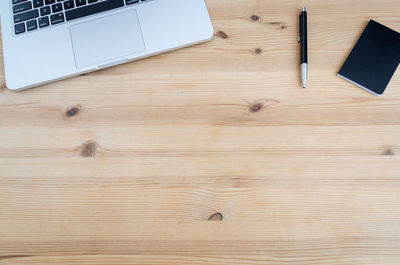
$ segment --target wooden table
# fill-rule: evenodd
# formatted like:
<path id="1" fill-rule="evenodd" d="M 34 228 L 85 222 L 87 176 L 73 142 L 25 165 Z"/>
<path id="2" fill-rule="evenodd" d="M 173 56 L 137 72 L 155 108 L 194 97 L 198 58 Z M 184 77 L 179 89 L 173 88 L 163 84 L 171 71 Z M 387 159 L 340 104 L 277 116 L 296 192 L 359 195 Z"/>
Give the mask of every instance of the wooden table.
<path id="1" fill-rule="evenodd" d="M 0 265 L 53 264 L 72 265 L 191 264 L 400 264 L 400 70 L 396 73 L 385 95 L 378 98 L 338 78 L 336 74 L 370 17 L 400 32 L 400 0 L 340 0 L 332 1 L 310 0 L 301 1 L 287 0 L 208 0 L 207 4 L 216 30 L 215 38 L 208 43 L 18 93 L 6 91 L 3 66 L 0 75 Z M 297 41 L 297 16 L 303 2 L 309 9 L 309 87 L 301 89 L 299 69 L 299 47 Z"/>

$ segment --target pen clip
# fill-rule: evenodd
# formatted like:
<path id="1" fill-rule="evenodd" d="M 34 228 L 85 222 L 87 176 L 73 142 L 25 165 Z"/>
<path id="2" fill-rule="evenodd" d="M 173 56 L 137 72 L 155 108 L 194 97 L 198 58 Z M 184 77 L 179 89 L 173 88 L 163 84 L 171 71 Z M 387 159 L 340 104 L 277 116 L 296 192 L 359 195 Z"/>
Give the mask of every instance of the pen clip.
<path id="1" fill-rule="evenodd" d="M 301 30 L 301 15 L 299 15 L 298 24 L 298 42 L 302 41 L 301 40 L 300 34 Z"/>

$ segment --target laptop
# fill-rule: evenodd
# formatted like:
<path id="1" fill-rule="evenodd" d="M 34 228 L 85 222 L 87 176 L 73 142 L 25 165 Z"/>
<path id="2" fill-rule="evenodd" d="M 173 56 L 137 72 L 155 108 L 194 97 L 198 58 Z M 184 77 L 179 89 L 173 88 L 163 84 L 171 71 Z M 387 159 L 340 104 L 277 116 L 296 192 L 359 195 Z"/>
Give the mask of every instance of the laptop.
<path id="1" fill-rule="evenodd" d="M 21 90 L 74 76 L 109 67 L 206 41 L 213 37 L 214 32 L 204 0 L 0 0 L 1 27 L 6 81 L 7 87 L 11 90 Z"/>

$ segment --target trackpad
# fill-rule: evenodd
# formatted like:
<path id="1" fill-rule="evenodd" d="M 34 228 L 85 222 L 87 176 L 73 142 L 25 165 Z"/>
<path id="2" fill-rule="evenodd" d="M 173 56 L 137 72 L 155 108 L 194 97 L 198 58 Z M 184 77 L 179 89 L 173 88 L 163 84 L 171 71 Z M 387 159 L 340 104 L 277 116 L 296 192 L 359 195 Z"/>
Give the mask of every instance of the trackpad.
<path id="1" fill-rule="evenodd" d="M 101 64 L 115 60 L 122 59 L 128 55 L 144 51 L 145 47 L 138 18 L 136 10 L 132 10 L 124 12 L 75 25 L 70 28 L 71 35 L 76 65 L 78 68 Z"/>

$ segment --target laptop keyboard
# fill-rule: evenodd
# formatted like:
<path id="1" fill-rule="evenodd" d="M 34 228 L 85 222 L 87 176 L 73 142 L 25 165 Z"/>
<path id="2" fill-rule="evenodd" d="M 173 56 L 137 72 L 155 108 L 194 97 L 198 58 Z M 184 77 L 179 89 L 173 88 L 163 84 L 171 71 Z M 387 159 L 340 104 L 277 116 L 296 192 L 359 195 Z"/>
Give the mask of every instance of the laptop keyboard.
<path id="1" fill-rule="evenodd" d="M 152 0 L 12 0 L 12 6 L 14 25 L 14 31 L 16 35 L 35 30 L 48 27 L 69 21 L 100 13 L 122 7 L 150 1 Z"/>

